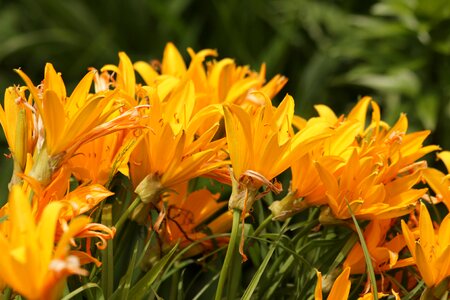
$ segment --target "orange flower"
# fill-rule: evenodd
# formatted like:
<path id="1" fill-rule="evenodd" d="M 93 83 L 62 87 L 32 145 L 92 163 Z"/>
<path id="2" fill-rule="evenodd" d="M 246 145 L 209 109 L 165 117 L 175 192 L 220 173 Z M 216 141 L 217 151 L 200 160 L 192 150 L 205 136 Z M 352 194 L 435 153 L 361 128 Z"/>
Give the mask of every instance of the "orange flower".
<path id="1" fill-rule="evenodd" d="M 156 69 L 148 63 L 140 61 L 135 63 L 134 67 L 144 80 L 147 85 L 152 86 L 157 82 L 165 80 L 166 86 L 174 86 L 181 80 L 189 79 L 193 81 L 197 97 L 197 102 L 194 111 L 197 112 L 211 104 L 230 103 L 235 103 L 240 105 L 245 102 L 263 105 L 264 101 L 260 102 L 259 98 L 251 95 L 250 91 L 259 91 L 265 94 L 272 99 L 286 83 L 287 79 L 283 76 L 277 75 L 265 85 L 266 68 L 263 64 L 259 73 L 251 71 L 248 66 L 237 66 L 232 59 L 226 58 L 219 61 L 210 61 L 206 63 L 206 69 L 203 63 L 208 56 L 217 56 L 217 51 L 210 49 L 205 49 L 195 53 L 191 48 L 187 49 L 192 59 L 188 67 L 187 67 L 181 55 L 177 49 L 172 43 L 168 43 L 165 48 L 160 70 Z M 160 91 L 158 96 L 164 101 L 163 95 L 168 93 Z M 161 75 L 157 72 L 160 71 Z"/>
<path id="2" fill-rule="evenodd" d="M 115 113 L 121 104 L 115 100 L 115 91 L 102 91 L 95 94 L 89 94 L 90 87 L 95 74 L 94 71 L 89 72 L 80 82 L 69 97 L 66 94 L 66 89 L 61 77 L 54 69 L 50 63 L 45 66 L 45 77 L 42 85 L 35 87 L 27 75 L 20 70 L 16 70 L 27 84 L 36 108 L 35 112 L 36 122 L 33 127 L 37 129 L 37 147 L 34 159 L 35 163 L 29 175 L 42 183 L 47 184 L 52 174 L 66 159 L 70 158 L 81 145 L 102 136 L 121 130 L 142 127 L 139 108 L 134 108 L 110 120 L 111 115 Z"/>
<path id="3" fill-rule="evenodd" d="M 432 221 L 425 205 L 421 202 L 420 209 L 419 232 L 419 239 L 417 242 L 414 235 L 402 219 L 402 228 L 406 243 L 418 268 L 421 275 L 427 287 L 432 288 L 437 286 L 447 278 L 450 274 L 450 260 L 448 259 L 450 254 L 450 215 L 447 215 L 442 222 L 438 230 L 433 229 Z"/>
<path id="4" fill-rule="evenodd" d="M 4 109 L 0 105 L 0 122 L 6 137 L 14 162 L 14 170 L 10 185 L 17 183 L 20 181 L 16 174 L 22 173 L 25 169 L 27 157 L 27 153 L 32 153 L 36 142 L 33 132 L 35 130 L 32 118 L 34 109 L 31 105 L 30 100 L 27 100 L 25 93 L 26 89 L 25 87 L 10 87 L 6 89 L 4 99 Z"/>
<path id="5" fill-rule="evenodd" d="M 196 117 L 191 118 L 193 105 L 195 100 L 191 83 L 187 82 L 180 91 L 179 97 L 175 97 L 164 106 L 156 97 L 151 97 L 150 102 L 151 107 L 149 125 L 150 129 L 142 138 L 132 153 L 130 159 L 130 173 L 133 184 L 139 190 L 149 190 L 146 186 L 152 185 L 154 189 L 151 193 L 153 198 L 146 197 L 143 193 L 148 193 L 149 191 L 141 193 L 141 199 L 145 202 L 158 202 L 160 193 L 165 190 L 184 182 L 212 171 L 225 163 L 218 160 L 219 150 L 225 146 L 225 139 L 213 140 L 220 124 L 216 124 L 201 136 L 197 137 L 197 130 L 201 120 Z"/>
<path id="6" fill-rule="evenodd" d="M 76 188 L 72 191 L 69 191 L 69 183 L 71 175 L 69 168 L 63 165 L 54 175 L 51 182 L 47 186 L 43 186 L 37 181 L 30 177 L 24 175 L 25 184 L 23 186 L 23 190 L 32 201 L 33 212 L 38 221 L 41 217 L 43 212 L 50 203 L 57 202 L 65 203 L 65 209 L 61 211 L 60 218 L 67 221 L 81 214 L 88 212 L 96 206 L 102 201 L 113 194 L 103 186 L 99 184 L 81 185 Z"/>
<path id="7" fill-rule="evenodd" d="M 80 262 L 79 257 L 70 253 L 70 242 L 74 237 L 76 233 L 90 222 L 88 217 L 82 216 L 73 220 L 55 245 L 55 235 L 58 224 L 59 215 L 63 207 L 62 203 L 56 202 L 49 204 L 45 209 L 39 222 L 35 223 L 29 202 L 19 186 L 13 186 L 10 193 L 9 200 L 8 215 L 7 226 L 3 225 L 0 235 L 0 246 L 3 252 L 0 258 L 0 278 L 16 291 L 28 299 L 58 299 L 64 286 L 65 278 L 73 274 L 87 275 L 87 271 L 80 268 Z"/>
<path id="8" fill-rule="evenodd" d="M 96 139 L 81 146 L 77 151 L 73 157 L 69 159 L 68 164 L 75 177 L 79 180 L 86 183 L 95 183 L 105 185 L 109 183 L 115 174 L 119 171 L 128 176 L 128 167 L 127 165 L 129 157 L 140 137 L 136 137 L 132 131 L 125 130 L 120 132 L 116 132 Z"/>
<path id="9" fill-rule="evenodd" d="M 422 171 L 423 177 L 427 183 L 435 193 L 436 196 L 431 199 L 434 204 L 442 201 L 450 210 L 450 179 L 448 173 L 450 169 L 450 151 L 444 151 L 437 154 L 438 158 L 440 158 L 444 163 L 447 169 L 447 175 L 438 170 L 433 168 L 429 168 Z"/>
<path id="10" fill-rule="evenodd" d="M 402 235 L 398 235 L 389 240 L 386 240 L 386 233 L 392 226 L 392 220 L 374 220 L 367 226 L 364 232 L 364 237 L 372 262 L 375 272 L 408 266 L 414 263 L 412 259 L 406 259 L 398 260 L 399 252 L 406 246 L 405 241 Z M 366 265 L 363 251 L 359 241 L 352 249 L 344 262 L 344 267 L 349 266 L 352 274 L 364 274 L 366 271 Z"/>
<path id="11" fill-rule="evenodd" d="M 422 156 L 439 148 L 434 145 L 423 147 L 422 144 L 429 131 L 406 134 L 407 126 L 406 116 L 402 115 L 397 123 L 391 128 L 380 119 L 380 111 L 378 105 L 367 96 L 359 101 L 346 118 L 342 116 L 338 118 L 331 109 L 323 105 L 315 105 L 319 118 L 333 129 L 332 134 L 323 140 L 322 145 L 291 164 L 292 174 L 291 191 L 282 201 L 275 201 L 270 207 L 274 218 L 282 220 L 313 205 L 329 205 L 333 215 L 328 215 L 329 209 L 324 211 L 320 220 L 327 222 L 337 222 L 334 218 L 343 219 L 349 218 L 347 202 L 358 217 L 366 219 L 395 217 L 405 214 L 413 208 L 417 199 L 424 195 L 426 189 L 417 190 L 411 189 L 420 179 L 420 171 L 426 172 L 426 161 L 416 162 Z M 366 127 L 366 116 L 370 103 L 373 111 L 371 123 Z M 301 130 L 307 125 L 306 120 L 297 124 Z"/>
<path id="12" fill-rule="evenodd" d="M 388 219 L 404 215 L 413 210 L 418 199 L 425 194 L 427 189 L 411 189 L 420 180 L 420 172 L 418 171 L 385 183 L 383 181 L 385 173 L 390 169 L 373 157 L 361 157 L 355 149 L 352 155 L 340 174 L 334 174 L 324 166 L 319 163 L 316 163 L 317 170 L 326 189 L 326 194 L 329 206 L 334 217 L 338 219 L 350 219 L 349 205 L 355 216 L 360 219 Z"/>
<path id="13" fill-rule="evenodd" d="M 258 189 L 264 184 L 276 191 L 281 190 L 269 182 L 274 178 L 288 168 L 294 158 L 299 158 L 309 151 L 325 137 L 329 135 L 329 129 L 326 123 L 313 120 L 307 124 L 305 128 L 294 135 L 291 126 L 294 109 L 294 102 L 291 96 L 287 95 L 281 103 L 278 108 L 273 108 L 270 101 L 266 98 L 266 104 L 249 112 L 236 105 L 224 105 L 225 124 L 230 158 L 232 167 L 232 180 L 234 180 L 233 192 L 228 207 L 243 210 L 251 208 Z"/>
<path id="14" fill-rule="evenodd" d="M 186 195 L 187 189 L 187 184 L 183 184 L 175 189 L 178 193 L 172 193 L 166 198 L 167 211 L 165 217 L 166 225 L 161 232 L 169 246 L 172 247 L 176 242 L 180 242 L 180 247 L 183 248 L 198 240 L 207 236 L 203 229 L 208 228 L 209 233 L 215 234 L 227 232 L 231 227 L 232 214 L 228 211 L 212 219 L 227 202 L 217 202 L 220 194 L 212 194 L 209 190 L 205 189 L 198 190 Z M 206 240 L 188 252 L 188 256 L 195 255 L 207 249 L 211 249 L 213 245 L 212 241 Z"/>

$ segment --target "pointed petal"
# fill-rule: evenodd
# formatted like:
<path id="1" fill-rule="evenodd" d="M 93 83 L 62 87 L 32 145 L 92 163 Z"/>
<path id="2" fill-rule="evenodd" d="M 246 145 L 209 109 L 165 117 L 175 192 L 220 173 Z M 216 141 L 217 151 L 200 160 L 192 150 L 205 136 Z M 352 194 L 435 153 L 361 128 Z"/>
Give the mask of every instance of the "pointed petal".
<path id="1" fill-rule="evenodd" d="M 321 300 L 323 299 L 322 292 L 322 276 L 320 271 L 316 270 L 317 279 L 317 283 L 315 289 L 315 294 L 314 292 L 315 298 L 315 300 Z"/>
<path id="2" fill-rule="evenodd" d="M 415 247 L 416 261 L 417 266 L 423 279 L 428 287 L 433 287 L 436 283 L 435 281 L 436 277 L 434 273 L 434 271 L 427 258 L 421 245 L 422 244 L 416 243 Z"/>
<path id="3" fill-rule="evenodd" d="M 327 299 L 330 300 L 343 300 L 348 299 L 351 284 L 349 280 L 350 268 L 346 267 L 343 272 L 339 275 L 335 281 Z"/>
<path id="4" fill-rule="evenodd" d="M 175 76 L 180 76 L 186 73 L 186 66 L 182 57 L 178 50 L 173 43 L 169 42 L 166 46 L 164 51 L 161 69 L 162 69 L 162 74 L 165 74 Z"/>

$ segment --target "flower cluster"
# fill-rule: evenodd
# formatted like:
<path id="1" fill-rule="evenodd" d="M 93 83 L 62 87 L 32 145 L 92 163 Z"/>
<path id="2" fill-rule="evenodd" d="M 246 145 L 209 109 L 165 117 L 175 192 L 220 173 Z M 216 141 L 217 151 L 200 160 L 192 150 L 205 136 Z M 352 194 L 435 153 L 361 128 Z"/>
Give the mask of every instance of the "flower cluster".
<path id="1" fill-rule="evenodd" d="M 4 105 L 0 109 L 0 122 L 6 137 L 14 167 L 9 186 L 9 199 L 0 211 L 0 246 L 5 250 L 0 257 L 0 289 L 9 289 L 30 299 L 55 299 L 60 297 L 69 275 L 88 276 L 86 264 L 93 263 L 99 268 L 102 263 L 98 258 L 116 234 L 125 239 L 132 223 L 147 230 L 145 256 L 159 258 L 175 246 L 184 249 L 183 257 L 191 257 L 228 244 L 229 248 L 218 284 L 216 298 L 220 298 L 235 244 L 240 241 L 240 251 L 245 261 L 244 226 L 238 239 L 239 223 L 244 224 L 257 200 L 269 193 L 277 195 L 284 189 L 277 177 L 288 169 L 292 174 L 288 193 L 281 200 L 271 201 L 268 211 L 273 222 L 295 218 L 305 210 L 320 207 L 320 226 L 343 226 L 355 231 L 364 227 L 363 239 L 352 247 L 343 261 L 342 272 L 329 293 L 328 299 L 346 299 L 351 289 L 350 277 L 373 270 L 382 277 L 385 272 L 417 267 L 417 272 L 427 286 L 425 293 L 441 298 L 448 289 L 450 239 L 448 234 L 449 216 L 434 226 L 426 207 L 442 203 L 450 209 L 449 175 L 428 166 L 424 156 L 441 149 L 434 145 L 423 145 L 430 131 L 408 132 L 408 119 L 403 113 L 392 127 L 383 121 L 378 104 L 369 97 L 363 97 L 348 114 L 337 116 L 328 106 L 316 105 L 317 116 L 307 119 L 295 115 L 295 100 L 287 94 L 277 106 L 273 100 L 288 80 L 279 74 L 267 82 L 265 64 L 256 72 L 227 58 L 218 60 L 216 50 L 208 49 L 198 52 L 188 49 L 190 60 L 188 66 L 173 44 L 168 43 L 161 62 L 132 62 L 124 52 L 119 53 L 119 64 L 90 70 L 69 95 L 60 73 L 50 64 L 45 65 L 44 78 L 37 86 L 22 70 L 16 70 L 26 85 L 9 87 L 5 92 Z M 402 292 L 394 282 L 382 281 L 368 284 L 360 299 L 380 298 L 393 294 L 397 300 Z M 322 274 L 318 271 L 318 283 L 311 295 L 322 300 Z M 450 152 L 443 151 L 437 156 L 450 168 Z M 111 222 L 104 222 L 105 210 L 112 207 Z M 231 237 L 210 235 L 226 234 L 231 229 Z M 91 239 L 100 240 L 93 247 Z M 391 229 L 396 226 L 402 229 L 395 232 Z M 372 265 L 367 267 L 367 254 Z M 127 193 L 133 197 L 126 200 Z"/>

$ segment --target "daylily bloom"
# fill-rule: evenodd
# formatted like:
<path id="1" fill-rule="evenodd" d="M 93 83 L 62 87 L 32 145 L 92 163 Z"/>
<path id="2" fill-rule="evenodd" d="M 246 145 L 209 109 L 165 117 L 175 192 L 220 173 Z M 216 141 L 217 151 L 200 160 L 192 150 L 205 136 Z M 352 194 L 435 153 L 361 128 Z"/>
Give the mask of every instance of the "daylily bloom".
<path id="1" fill-rule="evenodd" d="M 228 147 L 232 169 L 233 191 L 229 203 L 229 208 L 237 208 L 244 211 L 251 208 L 258 190 L 262 185 L 266 185 L 274 191 L 279 192 L 280 188 L 270 182 L 275 177 L 288 168 L 294 158 L 298 159 L 310 151 L 325 137 L 329 135 L 330 131 L 326 123 L 313 120 L 303 129 L 294 135 L 291 125 L 294 111 L 294 100 L 288 94 L 277 108 L 272 107 L 271 103 L 266 97 L 266 104 L 249 112 L 236 105 L 225 105 L 224 110 Z"/>
<path id="2" fill-rule="evenodd" d="M 317 170 L 326 188 L 326 192 L 328 203 L 334 217 L 338 219 L 349 219 L 351 216 L 348 207 L 349 206 L 356 217 L 360 219 L 388 219 L 404 215 L 413 210 L 419 198 L 425 194 L 428 189 L 411 189 L 420 180 L 420 172 L 418 171 L 411 174 L 400 177 L 386 183 L 382 181 L 387 168 L 374 157 L 361 157 L 355 149 L 352 155 L 340 174 L 334 174 L 324 166 L 317 162 L 316 164 Z"/>
<path id="3" fill-rule="evenodd" d="M 399 260 L 399 253 L 406 245 L 402 235 L 398 235 L 389 240 L 386 240 L 387 231 L 392 227 L 392 220 L 373 220 L 366 228 L 364 232 L 364 237 L 371 259 L 374 271 L 378 273 L 381 271 L 388 270 L 394 268 L 398 268 L 410 265 L 415 262 L 409 258 Z M 352 249 L 344 262 L 344 267 L 349 266 L 352 274 L 362 274 L 366 272 L 366 266 L 364 254 L 360 243 L 358 242 Z"/>
<path id="4" fill-rule="evenodd" d="M 45 76 L 42 85 L 34 86 L 28 76 L 20 70 L 16 70 L 27 85 L 36 107 L 35 113 L 37 136 L 35 163 L 29 175 L 46 185 L 52 174 L 61 164 L 65 160 L 71 157 L 81 145 L 97 138 L 119 130 L 143 127 L 140 123 L 141 119 L 139 108 L 134 108 L 112 119 L 109 118 L 117 111 L 121 104 L 114 100 L 115 91 L 106 91 L 90 94 L 89 91 L 95 74 L 94 71 L 89 72 L 80 82 L 69 97 L 66 94 L 66 89 L 60 74 L 56 72 L 51 64 L 47 64 L 45 68 Z"/>
<path id="5" fill-rule="evenodd" d="M 116 132 L 96 139 L 83 145 L 78 149 L 73 157 L 69 159 L 68 164 L 70 169 L 78 180 L 87 183 L 104 185 L 109 183 L 113 176 L 119 171 L 128 176 L 128 167 L 127 165 L 129 157 L 140 137 L 136 137 L 132 130 L 129 131 L 125 130 L 120 132 Z"/>
<path id="6" fill-rule="evenodd" d="M 219 210 L 225 206 L 227 202 L 217 202 L 220 194 L 212 194 L 208 189 L 203 189 L 195 191 L 187 195 L 187 184 L 183 184 L 175 189 L 178 193 L 172 193 L 164 200 L 167 204 L 167 212 L 164 217 L 166 225 L 161 228 L 160 232 L 163 236 L 163 238 L 170 248 L 178 242 L 181 248 L 184 248 L 197 240 L 207 236 L 203 229 L 207 228 L 210 233 L 214 234 L 227 232 L 231 227 L 232 214 L 228 211 L 211 220 L 212 217 L 219 212 Z M 207 249 L 211 249 L 213 246 L 212 240 L 207 240 L 200 243 L 187 254 L 189 256 L 197 254 Z"/>
<path id="7" fill-rule="evenodd" d="M 136 192 L 143 202 L 137 211 L 144 211 L 143 216 L 136 219 L 145 218 L 146 206 L 159 202 L 162 193 L 185 181 L 207 174 L 226 164 L 226 153 L 220 150 L 225 147 L 225 139 L 213 140 L 219 126 L 218 122 L 201 136 L 197 136 L 197 131 L 202 119 L 196 116 L 191 117 L 195 96 L 191 82 L 186 82 L 185 86 L 180 86 L 181 90 L 168 103 L 161 103 L 156 95 L 150 98 L 150 115 L 149 124 L 150 130 L 144 135 L 131 154 L 130 159 L 130 175 Z"/>
<path id="8" fill-rule="evenodd" d="M 380 110 L 377 104 L 369 97 L 363 97 L 357 104 L 349 114 L 348 119 L 356 121 L 360 123 L 362 129 L 357 139 L 357 144 L 361 157 L 370 156 L 377 157 L 386 169 L 385 169 L 381 180 L 386 183 L 396 178 L 399 174 L 406 173 L 412 173 L 419 169 L 426 167 L 426 163 L 416 161 L 428 153 L 441 149 L 435 145 L 430 145 L 423 147 L 423 142 L 430 133 L 429 130 L 407 133 L 408 125 L 408 120 L 405 114 L 401 114 L 397 122 L 391 127 L 380 119 Z M 372 118 L 370 123 L 366 128 L 366 115 L 370 103 L 372 107 Z"/>
<path id="9" fill-rule="evenodd" d="M 46 206 L 53 202 L 61 202 L 66 204 L 65 210 L 61 212 L 60 217 L 68 221 L 74 217 L 87 212 L 96 206 L 102 201 L 113 194 L 103 186 L 99 184 L 80 185 L 72 191 L 69 191 L 69 182 L 71 174 L 70 169 L 64 165 L 54 175 L 50 183 L 44 187 L 37 181 L 30 177 L 24 176 L 25 181 L 24 190 L 30 197 L 32 194 L 32 202 L 33 212 L 38 220 L 41 216 Z"/>
<path id="10" fill-rule="evenodd" d="M 16 174 L 22 173 L 25 169 L 27 157 L 27 153 L 32 153 L 36 142 L 35 134 L 32 133 L 35 130 L 32 118 L 34 109 L 25 95 L 26 87 L 10 87 L 6 89 L 4 99 L 4 109 L 0 105 L 0 122 L 6 137 L 14 162 L 14 169 L 10 185 L 17 184 L 20 180 Z"/>
<path id="11" fill-rule="evenodd" d="M 349 294 L 351 285 L 349 278 L 350 272 L 350 268 L 346 267 L 342 272 L 336 279 L 327 298 L 329 300 L 343 300 L 348 299 Z M 314 294 L 315 296 L 315 300 L 323 300 L 322 289 L 322 275 L 320 271 L 316 271 L 318 279 Z"/>
<path id="12" fill-rule="evenodd" d="M 450 215 L 447 215 L 442 222 L 438 230 L 434 229 L 431 219 L 425 204 L 421 203 L 420 208 L 419 231 L 419 239 L 417 242 L 414 234 L 402 219 L 402 228 L 406 243 L 425 283 L 430 288 L 434 288 L 443 282 L 448 286 L 446 279 L 450 274 L 450 263 L 449 259 L 450 251 Z"/>
<path id="13" fill-rule="evenodd" d="M 287 79 L 283 76 L 277 75 L 265 85 L 265 65 L 263 64 L 259 73 L 251 71 L 248 66 L 237 66 L 232 59 L 226 58 L 219 61 L 208 61 L 205 68 L 204 63 L 207 56 L 217 56 L 217 51 L 210 49 L 205 49 L 195 53 L 191 48 L 187 49 L 192 59 L 188 67 L 187 67 L 181 55 L 177 49 L 172 43 L 168 43 L 165 48 L 160 70 L 156 70 L 152 65 L 141 61 L 135 63 L 134 67 L 144 80 L 148 86 L 152 86 L 156 81 L 166 80 L 166 88 L 170 86 L 175 86 L 180 80 L 189 79 L 193 81 L 197 97 L 196 106 L 194 110 L 196 112 L 207 106 L 212 104 L 229 103 L 235 103 L 240 105 L 245 102 L 262 105 L 265 103 L 256 98 L 251 95 L 250 91 L 259 91 L 267 95 L 267 97 L 272 98 L 277 94 L 286 83 Z M 163 95 L 168 93 L 161 90 L 159 93 L 161 100 L 164 101 Z"/>
<path id="14" fill-rule="evenodd" d="M 0 234 L 0 246 L 3 252 L 0 258 L 0 278 L 10 287 L 28 299 L 58 299 L 64 286 L 65 279 L 72 274 L 87 275 L 87 271 L 80 267 L 80 260 L 77 255 L 71 254 L 70 243 L 76 233 L 90 222 L 89 217 L 81 216 L 73 220 L 56 243 L 55 236 L 58 224 L 59 215 L 64 206 L 62 203 L 56 202 L 49 204 L 45 209 L 39 222 L 35 223 L 30 204 L 19 186 L 13 186 L 9 196 L 8 219 L 2 223 L 7 223 Z"/>
<path id="15" fill-rule="evenodd" d="M 337 118 L 332 110 L 322 104 L 314 106 L 320 115 L 319 119 L 328 124 L 332 129 L 332 133 L 327 137 L 323 139 L 323 144 L 298 159 L 291 164 L 292 177 L 290 191 L 288 195 L 280 201 L 276 201 L 271 204 L 270 208 L 275 219 L 283 220 L 311 206 L 318 206 L 327 204 L 326 195 L 326 189 L 315 166 L 316 163 L 326 166 L 327 170 L 333 173 L 340 172 L 354 149 L 357 137 L 363 127 L 357 120 L 351 119 Z M 308 124 L 306 122 L 299 127 L 301 131 Z"/>
<path id="16" fill-rule="evenodd" d="M 444 151 L 437 154 L 438 158 L 440 158 L 444 163 L 447 169 L 447 175 L 436 169 L 432 168 L 428 168 L 422 171 L 423 177 L 427 183 L 435 193 L 435 197 L 431 199 L 434 200 L 433 203 L 442 202 L 450 209 L 450 179 L 448 174 L 450 170 L 450 151 Z"/>

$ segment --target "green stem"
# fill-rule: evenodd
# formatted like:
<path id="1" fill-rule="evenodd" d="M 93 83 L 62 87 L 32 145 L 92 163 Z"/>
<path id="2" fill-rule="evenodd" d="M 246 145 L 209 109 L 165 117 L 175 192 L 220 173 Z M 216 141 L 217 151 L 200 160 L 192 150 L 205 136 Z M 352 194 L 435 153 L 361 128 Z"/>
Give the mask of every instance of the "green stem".
<path id="1" fill-rule="evenodd" d="M 3 292 L 3 300 L 9 300 L 11 298 L 12 290 L 11 288 L 7 287 L 6 287 Z"/>
<path id="2" fill-rule="evenodd" d="M 355 216 L 352 211 L 350 206 L 348 202 L 347 201 L 347 206 L 350 213 L 352 219 L 355 225 L 358 236 L 360 241 L 361 247 L 363 251 L 367 269 L 367 271 L 371 284 L 371 291 L 373 295 L 373 300 L 378 300 L 378 294 L 375 275 L 370 254 L 365 241 L 363 233 L 360 228 Z"/>
<path id="3" fill-rule="evenodd" d="M 216 292 L 215 300 L 220 300 L 222 297 L 223 290 L 228 272 L 229 266 L 232 260 L 233 255 L 236 249 L 238 233 L 240 217 L 242 212 L 238 209 L 233 209 L 233 218 L 232 229 L 230 239 L 227 250 L 225 258 L 224 263 L 221 270 L 218 284 Z"/>
<path id="4" fill-rule="evenodd" d="M 123 225 L 131 213 L 141 202 L 141 200 L 139 196 L 137 196 L 130 206 L 127 209 L 120 217 L 119 219 L 114 226 L 115 227 L 117 232 L 119 232 L 120 229 Z"/>
<path id="5" fill-rule="evenodd" d="M 171 285 L 169 299 L 172 300 L 177 300 L 178 298 L 178 287 L 180 279 L 180 270 L 177 270 L 173 275 Z"/>
<path id="6" fill-rule="evenodd" d="M 269 224 L 272 222 L 273 215 L 271 213 L 257 228 L 254 232 L 253 236 L 259 236 L 259 235 L 267 226 Z"/>

